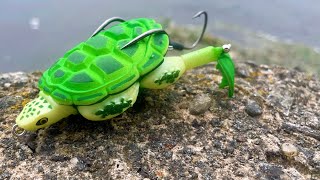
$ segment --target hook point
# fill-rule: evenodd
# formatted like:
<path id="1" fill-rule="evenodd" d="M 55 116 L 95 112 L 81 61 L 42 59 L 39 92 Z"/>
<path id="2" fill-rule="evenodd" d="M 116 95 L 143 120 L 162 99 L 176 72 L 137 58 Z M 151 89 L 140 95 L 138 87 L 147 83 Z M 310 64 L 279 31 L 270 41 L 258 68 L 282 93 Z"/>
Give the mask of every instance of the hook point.
<path id="1" fill-rule="evenodd" d="M 196 13 L 192 18 L 193 19 L 199 17 L 203 14 L 207 15 L 207 12 L 205 11 L 200 11 Z"/>

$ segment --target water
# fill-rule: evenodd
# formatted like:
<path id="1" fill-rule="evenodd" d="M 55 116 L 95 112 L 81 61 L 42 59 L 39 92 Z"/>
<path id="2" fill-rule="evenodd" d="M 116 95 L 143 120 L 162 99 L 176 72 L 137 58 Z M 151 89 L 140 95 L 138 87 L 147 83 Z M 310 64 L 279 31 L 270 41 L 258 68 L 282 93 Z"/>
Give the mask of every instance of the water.
<path id="1" fill-rule="evenodd" d="M 115 16 L 120 16 L 126 19 L 139 17 L 164 18 L 171 18 L 180 24 L 188 24 L 192 23 L 191 16 L 200 10 L 207 10 L 210 19 L 209 26 L 209 32 L 213 34 L 217 34 L 229 39 L 237 41 L 247 38 L 236 32 L 231 33 L 215 30 L 213 25 L 217 22 L 221 22 L 246 28 L 258 33 L 270 34 L 284 40 L 288 40 L 305 44 L 316 47 L 320 47 L 320 1 L 316 0 L 244 0 L 240 1 L 234 0 L 223 1 L 213 0 L 202 0 L 197 1 L 191 0 L 164 0 L 158 1 L 142 0 L 128 1 L 110 0 L 106 1 L 102 0 L 93 0 L 89 1 L 81 0 L 71 0 L 65 1 L 61 0 L 41 1 L 23 0 L 25 1 L 13 0 L 2 0 L 0 4 L 0 72 L 23 71 L 44 70 L 65 53 L 65 51 L 89 37 L 94 30 L 107 18 Z"/>

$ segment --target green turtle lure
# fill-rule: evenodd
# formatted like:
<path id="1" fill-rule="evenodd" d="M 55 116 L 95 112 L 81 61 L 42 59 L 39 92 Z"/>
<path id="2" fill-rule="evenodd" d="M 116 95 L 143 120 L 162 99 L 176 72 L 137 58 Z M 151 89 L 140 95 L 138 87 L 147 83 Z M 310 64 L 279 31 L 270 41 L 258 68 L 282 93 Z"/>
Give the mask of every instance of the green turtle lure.
<path id="1" fill-rule="evenodd" d="M 25 105 L 22 111 L 18 116 L 12 130 L 14 135 L 21 136 L 27 131 L 35 131 L 41 128 L 47 127 L 72 114 L 80 114 L 88 120 L 97 121 L 106 120 L 118 116 L 134 104 L 138 96 L 139 88 L 160 89 L 164 88 L 177 81 L 186 70 L 212 62 L 217 61 L 216 67 L 222 74 L 222 81 L 219 88 L 229 87 L 228 96 L 232 98 L 234 91 L 234 65 L 229 53 L 231 45 L 224 45 L 220 47 L 215 47 L 211 46 L 179 56 L 165 57 L 167 51 L 172 49 L 181 50 L 194 48 L 202 38 L 207 25 L 207 14 L 204 10 L 196 14 L 194 18 L 204 15 L 204 25 L 201 34 L 195 43 L 191 46 L 186 46 L 169 40 L 169 36 L 155 20 L 146 18 L 139 18 L 126 21 L 119 17 L 115 17 L 107 20 L 94 32 L 90 38 L 79 44 L 69 51 L 47 70 L 43 74 L 38 84 L 40 91 L 38 97 Z M 119 23 L 106 29 L 106 26 L 114 22 Z"/>

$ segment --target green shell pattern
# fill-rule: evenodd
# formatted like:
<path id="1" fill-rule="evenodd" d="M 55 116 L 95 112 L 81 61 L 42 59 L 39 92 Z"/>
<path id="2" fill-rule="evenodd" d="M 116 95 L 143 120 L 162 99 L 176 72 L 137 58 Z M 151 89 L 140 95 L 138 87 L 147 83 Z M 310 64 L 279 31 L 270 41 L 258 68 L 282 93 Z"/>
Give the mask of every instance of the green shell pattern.
<path id="1" fill-rule="evenodd" d="M 122 50 L 120 48 L 135 37 L 151 29 L 162 28 L 160 24 L 151 19 L 142 18 L 127 21 L 113 26 L 103 31 L 86 41 L 79 44 L 68 52 L 47 70 L 44 73 L 42 77 L 39 81 L 39 86 L 40 90 L 54 98 L 58 103 L 66 105 L 88 105 L 96 103 L 108 95 L 117 93 L 123 91 L 129 87 L 142 76 L 153 70 L 163 62 L 163 56 L 166 54 L 169 42 L 169 37 L 165 34 L 157 34 L 147 37 L 132 45 Z"/>

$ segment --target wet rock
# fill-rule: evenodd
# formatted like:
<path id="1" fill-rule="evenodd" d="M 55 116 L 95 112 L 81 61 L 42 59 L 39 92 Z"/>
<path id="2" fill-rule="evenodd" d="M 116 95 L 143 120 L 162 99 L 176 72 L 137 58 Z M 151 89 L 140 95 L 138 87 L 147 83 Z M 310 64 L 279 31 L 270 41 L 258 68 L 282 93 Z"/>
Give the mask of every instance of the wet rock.
<path id="1" fill-rule="evenodd" d="M 79 159 L 76 165 L 77 166 L 75 166 L 78 171 L 85 171 L 87 168 L 89 164 L 90 166 L 90 162 L 88 165 L 88 161 L 87 163 L 84 159 L 80 158 L 82 159 Z"/>
<path id="2" fill-rule="evenodd" d="M 221 74 L 217 71 L 212 69 L 212 65 L 199 68 L 186 72 L 182 79 L 173 85 L 163 90 L 145 90 L 137 104 L 122 115 L 110 121 L 90 122 L 78 115 L 66 118 L 48 128 L 31 133 L 28 137 L 18 139 L 11 135 L 11 129 L 15 119 L 21 109 L 21 105 L 26 103 L 35 96 L 38 91 L 35 85 L 42 73 L 23 74 L 27 79 L 24 86 L 15 89 L 17 84 L 8 75 L 0 76 L 0 139 L 0 179 L 53 179 L 63 179 L 67 177 L 73 179 L 154 179 L 320 179 L 320 155 L 319 151 L 320 131 L 319 127 L 320 111 L 319 101 L 320 97 L 320 84 L 318 79 L 294 70 L 289 70 L 281 67 L 263 66 L 250 63 L 238 64 L 245 72 L 241 73 L 239 67 L 236 79 L 237 86 L 235 95 L 232 99 L 227 98 L 227 90 L 218 88 L 218 83 L 221 79 Z"/>
<path id="3" fill-rule="evenodd" d="M 70 163 L 72 167 L 76 167 L 76 165 L 77 165 L 79 161 L 77 157 L 73 157 L 75 158 L 70 159 Z"/>
<path id="4" fill-rule="evenodd" d="M 173 154 L 173 152 L 171 151 L 165 151 L 163 154 L 163 156 L 167 159 L 171 159 Z"/>
<path id="5" fill-rule="evenodd" d="M 293 156 L 293 160 L 295 163 L 300 165 L 301 166 L 307 167 L 308 165 L 308 163 L 310 163 L 308 159 L 304 153 L 302 152 L 298 152 L 297 155 Z M 289 160 L 291 160 L 290 158 Z"/>
<path id="6" fill-rule="evenodd" d="M 8 88 L 12 85 L 9 83 L 4 83 L 4 87 L 7 88 Z"/>
<path id="7" fill-rule="evenodd" d="M 314 158 L 313 156 L 312 160 L 313 165 L 314 163 L 315 169 L 320 170 L 320 151 L 316 151 L 314 154 Z"/>
<path id="8" fill-rule="evenodd" d="M 9 172 L 5 171 L 4 172 L 0 172 L 0 179 L 10 179 L 11 175 Z"/>
<path id="9" fill-rule="evenodd" d="M 290 143 L 284 143 L 281 145 L 281 149 L 284 155 L 289 158 L 292 158 L 298 155 L 298 151 L 297 147 Z"/>
<path id="10" fill-rule="evenodd" d="M 51 161 L 60 162 L 66 161 L 70 159 L 71 158 L 59 155 L 54 155 L 51 157 L 50 158 Z M 70 162 L 72 162 L 71 160 Z"/>
<path id="11" fill-rule="evenodd" d="M 241 66 L 237 66 L 236 68 L 236 72 L 237 76 L 244 78 L 246 78 L 250 76 L 249 68 L 245 65 L 243 63 Z"/>
<path id="12" fill-rule="evenodd" d="M 246 61 L 245 64 L 249 66 L 246 67 L 253 67 L 257 68 L 258 66 L 258 64 L 253 61 Z"/>
<path id="13" fill-rule="evenodd" d="M 17 87 L 21 87 L 28 83 L 28 81 L 29 79 L 27 74 L 23 72 L 14 72 L 16 73 L 12 73 L 0 74 L 0 86 L 10 87 L 11 86 Z"/>
<path id="14" fill-rule="evenodd" d="M 300 180 L 307 179 L 303 177 L 303 176 L 297 169 L 293 168 L 287 168 L 289 169 L 285 169 L 283 170 L 284 174 L 281 178 L 284 179 L 289 179 L 287 180 L 296 179 L 298 180 L 302 179 Z"/>
<path id="15" fill-rule="evenodd" d="M 183 154 L 188 155 L 186 156 L 190 156 L 195 155 L 195 152 L 193 151 L 194 150 L 188 147 L 184 147 L 183 151 L 182 149 Z"/>
<path id="16" fill-rule="evenodd" d="M 216 128 L 222 127 L 223 121 L 220 119 L 212 119 L 210 122 L 210 123 L 212 126 L 213 127 L 218 127 Z"/>
<path id="17" fill-rule="evenodd" d="M 207 111 L 212 104 L 212 102 L 210 96 L 207 94 L 200 94 L 202 95 L 197 95 L 193 101 L 190 104 L 189 110 L 190 114 L 197 115 L 203 114 L 203 113 Z"/>
<path id="18" fill-rule="evenodd" d="M 292 106 L 293 102 L 294 99 L 289 91 L 287 91 L 286 87 L 282 85 L 279 85 L 279 87 L 277 87 L 268 95 L 267 99 L 270 104 L 280 110 L 281 110 L 282 113 L 287 116 L 289 115 L 291 106 Z"/>
<path id="19" fill-rule="evenodd" d="M 253 117 L 254 117 L 258 116 L 262 114 L 262 109 L 260 105 L 256 102 L 254 101 L 250 101 L 246 106 L 245 110 L 247 114 Z"/>
<path id="20" fill-rule="evenodd" d="M 283 169 L 281 166 L 279 166 L 271 164 L 264 163 L 260 165 L 260 170 L 263 175 L 266 179 L 281 179 L 281 176 L 284 174 Z"/>
<path id="21" fill-rule="evenodd" d="M 304 134 L 304 135 L 312 137 L 318 140 L 319 142 L 320 140 L 320 131 L 316 129 L 310 127 L 297 125 L 298 124 L 288 123 L 283 123 L 283 126 L 282 124 L 281 129 L 283 129 L 287 132 L 290 133 L 294 132 L 298 132 Z"/>
<path id="22" fill-rule="evenodd" d="M 39 173 L 43 173 L 44 172 L 44 168 L 40 165 L 38 167 L 37 165 L 37 170 Z"/>
<path id="23" fill-rule="evenodd" d="M 236 141 L 232 141 L 228 143 L 227 144 L 223 152 L 226 152 L 224 153 L 228 156 L 231 154 L 233 154 L 236 148 Z"/>
<path id="24" fill-rule="evenodd" d="M 43 179 L 52 180 L 57 180 L 57 175 L 56 175 L 53 173 L 47 173 L 43 175 Z"/>
<path id="25" fill-rule="evenodd" d="M 280 151 L 280 146 L 279 148 L 280 140 L 278 138 L 271 134 L 266 135 L 268 136 L 262 135 L 261 137 L 263 145 L 264 145 L 265 151 L 268 155 L 277 155 Z"/>
<path id="26" fill-rule="evenodd" d="M 316 151 L 314 154 L 313 161 L 318 162 L 320 163 L 320 151 Z"/>
<path id="27" fill-rule="evenodd" d="M 17 97 L 13 96 L 5 96 L 1 98 L 0 99 L 0 109 L 4 109 L 14 105 L 18 103 L 17 102 L 21 101 L 22 97 L 18 96 Z"/>

